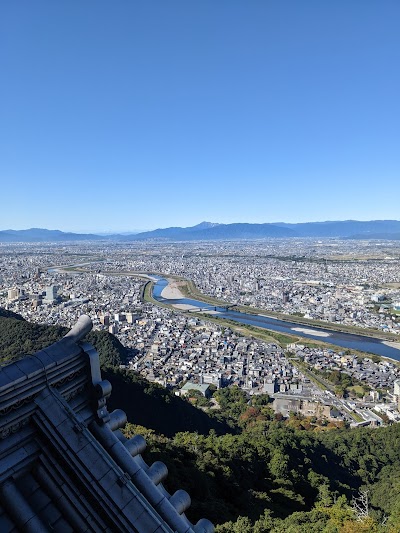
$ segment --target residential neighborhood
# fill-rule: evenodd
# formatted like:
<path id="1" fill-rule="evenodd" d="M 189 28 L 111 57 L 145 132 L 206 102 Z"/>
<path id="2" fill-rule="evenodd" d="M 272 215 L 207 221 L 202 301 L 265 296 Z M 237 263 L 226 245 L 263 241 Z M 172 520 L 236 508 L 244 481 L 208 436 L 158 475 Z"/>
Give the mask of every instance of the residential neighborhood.
<path id="1" fill-rule="evenodd" d="M 377 426 L 387 420 L 400 421 L 395 383 L 400 377 L 400 369 L 396 362 L 323 346 L 308 346 L 300 341 L 282 346 L 277 342 L 265 342 L 252 336 L 239 333 L 229 325 L 212 320 L 212 316 L 191 315 L 183 310 L 162 307 L 144 299 L 144 285 L 156 274 L 181 276 L 192 281 L 203 294 L 229 302 L 342 324 L 354 325 L 399 334 L 400 326 L 397 303 L 400 299 L 400 283 L 395 250 L 386 250 L 372 258 L 371 247 L 361 244 L 357 251 L 345 243 L 327 242 L 323 243 L 297 242 L 289 250 L 286 241 L 252 243 L 198 243 L 119 246 L 95 243 L 61 245 L 41 244 L 0 245 L 0 306 L 20 314 L 33 322 L 71 327 L 82 313 L 90 314 L 95 329 L 110 331 L 128 349 L 129 357 L 123 366 L 184 396 L 193 389 L 206 396 L 219 387 L 238 386 L 250 395 L 267 394 L 274 399 L 274 409 L 287 415 L 291 410 L 345 420 L 354 424 L 367 422 Z M 357 385 L 345 399 L 340 393 L 340 387 L 324 388 L 327 372 L 337 372 L 350 376 Z"/>

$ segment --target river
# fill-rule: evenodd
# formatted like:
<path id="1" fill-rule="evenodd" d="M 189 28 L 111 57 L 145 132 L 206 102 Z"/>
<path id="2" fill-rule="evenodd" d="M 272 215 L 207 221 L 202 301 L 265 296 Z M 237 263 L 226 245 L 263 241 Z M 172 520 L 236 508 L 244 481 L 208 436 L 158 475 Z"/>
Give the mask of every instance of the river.
<path id="1" fill-rule="evenodd" d="M 242 313 L 236 310 L 216 306 L 197 300 L 187 298 L 177 299 L 166 299 L 161 296 L 162 290 L 168 285 L 168 281 L 164 278 L 151 275 L 158 280 L 154 283 L 153 294 L 153 298 L 162 303 L 174 305 L 188 305 L 200 309 L 213 312 L 213 316 L 216 316 L 234 321 L 243 324 L 255 326 L 267 329 L 281 333 L 299 336 L 309 339 L 326 342 L 343 348 L 357 350 L 386 357 L 400 361 L 400 349 L 396 348 L 397 343 L 392 343 L 375 338 L 361 335 L 347 333 L 304 325 L 263 315 Z"/>

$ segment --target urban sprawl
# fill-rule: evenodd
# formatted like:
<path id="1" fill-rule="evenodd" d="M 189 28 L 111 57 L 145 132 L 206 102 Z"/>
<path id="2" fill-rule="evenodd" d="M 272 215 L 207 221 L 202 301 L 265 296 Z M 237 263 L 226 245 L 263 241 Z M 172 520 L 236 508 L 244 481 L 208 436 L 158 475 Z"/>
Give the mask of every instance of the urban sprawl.
<path id="1" fill-rule="evenodd" d="M 208 398 L 216 388 L 237 385 L 250 395 L 267 394 L 272 398 L 274 411 L 288 417 L 291 412 L 326 420 L 344 421 L 351 424 L 378 425 L 400 421 L 400 368 L 396 361 L 353 352 L 318 343 L 308 343 L 300 337 L 292 342 L 280 343 L 274 339 L 266 340 L 207 314 L 191 313 L 181 306 L 161 306 L 145 297 L 144 288 L 153 274 L 163 275 L 178 287 L 177 277 L 192 281 L 200 293 L 225 302 L 298 317 L 323 321 L 332 324 L 363 328 L 367 332 L 382 332 L 400 336 L 400 245 L 398 241 L 371 241 L 292 239 L 275 239 L 271 241 L 194 243 L 120 243 L 0 244 L 0 306 L 18 313 L 29 321 L 71 327 L 83 312 L 91 317 L 95 329 L 106 330 L 115 335 L 128 350 L 129 358 L 125 363 L 126 368 L 140 373 L 148 379 L 170 388 L 182 396 L 199 393 Z M 351 377 L 353 386 L 344 391 L 328 377 L 336 372 Z"/>

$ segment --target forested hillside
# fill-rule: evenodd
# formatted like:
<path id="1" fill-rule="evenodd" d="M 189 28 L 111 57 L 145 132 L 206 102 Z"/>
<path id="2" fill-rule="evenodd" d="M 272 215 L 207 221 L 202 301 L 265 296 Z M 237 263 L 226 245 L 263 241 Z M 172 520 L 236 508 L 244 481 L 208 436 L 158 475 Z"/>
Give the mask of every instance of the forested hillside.
<path id="1" fill-rule="evenodd" d="M 36 324 L 26 321 L 19 315 L 6 310 L 0 309 L 0 357 L 3 362 L 15 357 L 25 354 L 31 354 L 59 340 L 68 332 L 68 328 L 57 326 L 49 326 L 41 324 Z M 108 332 L 92 331 L 87 335 L 86 340 L 94 344 L 100 355 L 100 361 L 103 366 L 118 366 L 123 362 L 126 356 L 126 350 L 116 337 L 112 336 Z"/>
<path id="2" fill-rule="evenodd" d="M 149 462 L 159 459 L 166 463 L 170 472 L 166 484 L 170 492 L 183 487 L 193 497 L 189 517 L 193 522 L 205 515 L 216 524 L 218 532 L 255 533 L 317 533 L 400 532 L 400 424 L 378 429 L 343 429 L 334 424 L 315 425 L 312 420 L 294 416 L 284 421 L 274 415 L 266 396 L 253 399 L 250 404 L 241 389 L 224 389 L 215 393 L 221 408 L 216 416 L 206 413 L 161 387 L 150 383 L 136 374 L 117 368 L 126 356 L 126 351 L 116 338 L 104 332 L 92 332 L 88 337 L 100 353 L 104 376 L 114 385 L 109 405 L 110 409 L 118 407 L 126 411 L 128 416 L 127 435 L 140 431 L 146 438 L 149 445 L 144 455 Z M 33 324 L 0 314 L 0 356 L 3 361 L 20 354 L 34 352 L 61 338 L 67 331 L 63 328 Z M 360 499 L 352 505 L 353 497 L 368 499 L 368 503 Z"/>

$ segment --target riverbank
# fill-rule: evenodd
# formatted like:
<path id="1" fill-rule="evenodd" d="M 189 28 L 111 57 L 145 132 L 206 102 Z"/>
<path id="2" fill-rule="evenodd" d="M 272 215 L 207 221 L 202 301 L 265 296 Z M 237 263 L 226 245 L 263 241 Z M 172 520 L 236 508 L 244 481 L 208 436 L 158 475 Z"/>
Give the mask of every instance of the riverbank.
<path id="1" fill-rule="evenodd" d="M 182 285 L 182 282 L 177 281 L 171 278 L 166 278 L 168 282 L 168 285 L 163 289 L 161 293 L 161 297 L 167 299 L 172 300 L 177 299 L 181 299 L 185 298 L 184 294 L 181 291 L 179 287 Z"/>
<path id="2" fill-rule="evenodd" d="M 358 326 L 339 324 L 314 319 L 310 319 L 294 315 L 290 315 L 279 312 L 257 308 L 251 306 L 235 305 L 235 309 L 245 314 L 253 314 L 287 322 L 289 321 L 307 327 L 330 330 L 334 333 L 337 332 L 377 339 L 389 342 L 388 347 L 394 340 L 394 343 L 400 342 L 398 335 L 375 330 L 362 328 Z M 197 299 L 209 304 L 219 306 L 231 305 L 233 304 L 201 293 L 192 281 L 178 276 L 173 276 L 173 280 L 181 282 L 181 290 L 185 298 Z"/>
<path id="3" fill-rule="evenodd" d="M 303 345 L 309 342 L 323 342 L 337 346 L 353 352 L 364 352 L 400 361 L 399 337 L 395 336 L 354 327 L 311 320 L 289 315 L 285 315 L 259 309 L 234 305 L 201 294 L 192 281 L 170 274 L 167 280 L 159 273 L 153 275 L 145 272 L 124 272 L 104 271 L 103 274 L 116 275 L 124 275 L 151 280 L 145 287 L 142 295 L 143 301 L 150 301 L 154 304 L 182 311 L 201 312 L 203 317 L 213 315 L 219 320 L 224 319 L 244 325 L 275 332 L 274 336 L 284 336 L 297 343 L 300 338 Z M 152 288 L 158 284 L 158 280 L 162 281 L 157 297 L 153 299 Z M 81 266 L 76 265 L 70 269 L 78 274 L 85 271 Z"/>
<path id="4" fill-rule="evenodd" d="M 227 323 L 237 323 L 246 326 L 251 331 L 262 329 L 273 333 L 273 337 L 285 337 L 284 344 L 299 342 L 304 345 L 311 343 L 324 344 L 324 347 L 337 350 L 339 347 L 357 355 L 361 353 L 387 357 L 395 361 L 400 361 L 400 352 L 397 344 L 391 340 L 366 336 L 363 330 L 364 335 L 340 331 L 341 328 L 333 329 L 332 327 L 325 329 L 320 326 L 300 323 L 296 320 L 282 320 L 262 313 L 258 314 L 250 314 L 248 308 L 246 313 L 239 311 L 236 306 L 229 309 L 220 302 L 214 307 L 208 302 L 209 298 L 194 299 L 193 297 L 188 299 L 185 293 L 193 283 L 171 275 L 174 292 L 164 292 L 165 284 L 171 281 L 164 278 L 160 280 L 161 284 L 157 295 L 152 295 L 160 304 L 184 311 L 189 311 L 197 316 L 206 316 L 210 319 L 211 310 L 215 320 Z M 181 299 L 165 299 L 163 294 L 173 294 L 177 297 L 183 295 Z"/>

